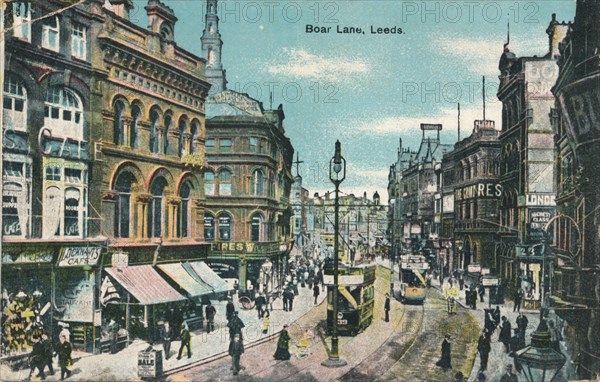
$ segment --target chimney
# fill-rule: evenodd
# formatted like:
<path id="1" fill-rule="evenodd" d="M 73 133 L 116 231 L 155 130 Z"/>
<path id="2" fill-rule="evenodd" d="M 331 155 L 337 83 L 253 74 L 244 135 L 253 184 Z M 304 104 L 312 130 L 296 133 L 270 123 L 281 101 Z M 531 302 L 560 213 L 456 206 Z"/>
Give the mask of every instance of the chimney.
<path id="1" fill-rule="evenodd" d="M 132 0 L 105 0 L 104 7 L 118 16 L 125 19 L 129 20 L 130 16 L 130 12 L 133 8 L 133 4 Z"/>
<path id="2" fill-rule="evenodd" d="M 145 8 L 148 18 L 148 27 L 149 31 L 160 34 L 164 41 L 174 41 L 174 36 L 175 24 L 177 21 L 173 9 L 163 3 L 159 0 L 149 0 L 147 5 Z"/>

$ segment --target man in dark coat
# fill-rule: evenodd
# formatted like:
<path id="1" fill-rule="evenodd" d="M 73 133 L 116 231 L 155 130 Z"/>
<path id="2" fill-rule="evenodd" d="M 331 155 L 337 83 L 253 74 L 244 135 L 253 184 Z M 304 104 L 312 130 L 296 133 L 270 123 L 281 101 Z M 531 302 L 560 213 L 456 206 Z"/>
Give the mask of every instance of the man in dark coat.
<path id="1" fill-rule="evenodd" d="M 523 292 L 521 288 L 518 288 L 515 294 L 515 296 L 513 312 L 517 311 L 520 312 L 520 309 L 522 301 L 523 296 Z"/>
<path id="2" fill-rule="evenodd" d="M 513 373 L 513 369 L 512 365 L 508 364 L 506 368 L 506 373 L 501 376 L 500 382 L 518 382 L 518 378 L 516 374 Z"/>
<path id="3" fill-rule="evenodd" d="M 286 287 L 283 291 L 282 296 L 283 306 L 283 310 L 287 312 L 288 311 L 289 303 L 289 293 L 287 288 Z"/>
<path id="4" fill-rule="evenodd" d="M 499 306 L 496 306 L 495 310 L 492 312 L 492 316 L 495 322 L 496 327 L 500 324 L 501 318 L 501 314 Z"/>
<path id="5" fill-rule="evenodd" d="M 512 331 L 511 330 L 511 325 L 507 318 L 504 316 L 502 316 L 502 323 L 500 326 L 499 341 L 503 343 L 504 344 L 506 353 L 509 353 L 510 349 L 509 345 L 510 343 Z"/>
<path id="6" fill-rule="evenodd" d="M 290 313 L 293 309 L 293 301 L 295 297 L 296 294 L 295 291 L 290 290 L 289 294 L 288 295 L 288 311 L 290 311 Z"/>
<path id="7" fill-rule="evenodd" d="M 71 371 L 67 368 L 72 365 L 72 360 L 71 356 L 72 352 L 72 346 L 67 339 L 65 335 L 59 335 L 59 342 L 56 352 L 58 356 L 58 362 L 61 369 L 61 380 L 65 380 L 65 374 L 68 379 L 71 375 Z"/>
<path id="8" fill-rule="evenodd" d="M 480 357 L 480 371 L 486 371 L 489 358 L 489 354 L 491 350 L 491 346 L 489 337 L 487 335 L 486 330 L 484 330 L 479 337 L 477 350 L 478 350 Z"/>
<path id="9" fill-rule="evenodd" d="M 388 322 L 389 322 L 390 301 L 390 298 L 389 293 L 386 293 L 385 298 L 384 308 L 385 312 L 385 321 Z"/>
<path id="10" fill-rule="evenodd" d="M 480 302 L 484 303 L 485 287 L 483 286 L 484 285 L 480 283 L 478 287 L 479 296 L 480 298 Z"/>
<path id="11" fill-rule="evenodd" d="M 276 353 L 274 355 L 275 360 L 290 360 L 291 356 L 289 352 L 289 342 L 291 339 L 287 330 L 289 325 L 284 325 L 278 340 Z"/>
<path id="12" fill-rule="evenodd" d="M 235 311 L 234 312 L 229 322 L 228 321 L 228 326 L 230 334 L 230 337 L 232 340 L 235 335 L 239 335 L 242 339 L 243 340 L 242 330 L 245 326 L 245 325 L 242 320 L 238 317 L 238 313 L 239 312 Z"/>
<path id="13" fill-rule="evenodd" d="M 215 308 L 211 303 L 209 299 L 205 308 L 205 314 L 207 322 L 207 333 L 209 333 L 214 330 L 214 321 L 216 314 L 216 310 Z"/>
<path id="14" fill-rule="evenodd" d="M 226 317 L 228 321 L 230 320 L 235 310 L 231 297 L 228 297 L 228 301 L 226 307 Z"/>
<path id="15" fill-rule="evenodd" d="M 161 329 L 160 336 L 162 343 L 165 355 L 165 359 L 168 360 L 170 356 L 170 352 L 171 342 L 173 335 L 173 330 L 170 325 L 169 321 L 165 320 Z"/>
<path id="16" fill-rule="evenodd" d="M 242 339 L 240 335 L 236 334 L 230 341 L 229 350 L 228 349 L 229 354 L 232 358 L 232 365 L 233 375 L 237 375 L 241 369 L 240 362 L 241 356 L 244 352 L 244 348 Z"/>
<path id="17" fill-rule="evenodd" d="M 521 344 L 522 346 L 522 342 L 519 333 L 519 329 L 514 327 L 513 331 L 513 335 L 510 340 L 510 352 L 511 356 L 514 356 L 516 351 L 522 349 Z"/>
<path id="18" fill-rule="evenodd" d="M 42 346 L 44 350 L 44 361 L 42 365 L 43 369 L 47 364 L 49 372 L 52 376 L 54 374 L 53 363 L 53 355 L 54 351 L 52 342 L 49 339 L 47 334 L 43 333 L 41 340 Z"/>
<path id="19" fill-rule="evenodd" d="M 30 368 L 29 380 L 37 367 L 38 370 L 38 375 L 36 375 L 42 379 L 45 379 L 44 369 L 45 357 L 43 345 L 40 340 L 40 337 L 34 334 L 33 339 L 33 346 L 32 351 L 30 355 L 30 362 L 31 370 Z"/>
<path id="20" fill-rule="evenodd" d="M 258 312 L 258 318 L 261 320 L 264 314 L 264 307 L 266 303 L 266 300 L 263 294 L 259 292 L 258 296 L 255 299 L 255 305 Z"/>
<path id="21" fill-rule="evenodd" d="M 523 338 L 525 338 L 526 333 L 526 329 L 528 325 L 528 319 L 524 314 L 523 312 L 519 312 L 519 316 L 516 319 L 516 323 L 519 330 L 519 335 Z"/>
<path id="22" fill-rule="evenodd" d="M 188 328 L 187 323 L 184 322 L 181 328 L 180 336 L 181 340 L 181 344 L 179 350 L 177 360 L 180 360 L 185 346 L 186 349 L 187 347 L 187 353 L 188 359 L 191 358 L 192 353 L 191 352 L 191 335 Z"/>
<path id="23" fill-rule="evenodd" d="M 450 369 L 452 368 L 451 363 L 451 348 L 450 335 L 447 335 L 442 343 L 441 352 L 441 356 L 440 360 L 436 363 L 436 365 L 443 368 L 444 369 Z"/>
<path id="24" fill-rule="evenodd" d="M 318 284 L 316 282 L 313 287 L 313 291 L 314 303 L 316 306 L 318 297 L 320 294 L 320 289 Z"/>

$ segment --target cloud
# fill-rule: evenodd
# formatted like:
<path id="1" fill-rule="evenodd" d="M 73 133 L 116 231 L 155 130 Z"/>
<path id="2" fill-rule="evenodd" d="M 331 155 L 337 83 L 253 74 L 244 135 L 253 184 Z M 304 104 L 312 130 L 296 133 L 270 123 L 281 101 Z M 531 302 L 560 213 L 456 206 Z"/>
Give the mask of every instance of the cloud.
<path id="1" fill-rule="evenodd" d="M 278 62 L 271 63 L 268 67 L 269 74 L 277 76 L 284 76 L 299 79 L 305 79 L 332 82 L 342 82 L 347 81 L 349 76 L 355 76 L 364 75 L 371 70 L 371 66 L 367 61 L 357 57 L 337 56 L 326 57 L 321 55 L 314 54 L 304 49 L 285 49 L 281 58 Z"/>

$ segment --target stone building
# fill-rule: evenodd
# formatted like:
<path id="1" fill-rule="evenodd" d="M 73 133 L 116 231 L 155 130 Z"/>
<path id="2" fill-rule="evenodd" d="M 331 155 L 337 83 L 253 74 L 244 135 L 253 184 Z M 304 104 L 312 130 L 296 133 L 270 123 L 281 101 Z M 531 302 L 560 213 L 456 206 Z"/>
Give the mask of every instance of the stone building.
<path id="1" fill-rule="evenodd" d="M 556 313 L 567 321 L 568 343 L 577 356 L 574 361 L 578 367 L 580 379 L 594 379 L 600 377 L 600 341 L 598 335 L 600 328 L 600 216 L 598 209 L 600 202 L 600 164 L 598 160 L 599 138 L 598 121 L 600 86 L 598 80 L 600 75 L 599 66 L 600 29 L 598 23 L 600 16 L 600 2 L 578 0 L 575 19 L 565 39 L 560 45 L 558 64 L 560 71 L 553 93 L 556 97 L 556 109 L 553 114 L 557 156 L 555 170 L 557 215 L 551 226 L 553 233 L 551 250 L 558 258 L 558 265 L 554 271 L 551 290 Z M 557 24 L 554 20 L 550 30 Z"/>
<path id="2" fill-rule="evenodd" d="M 294 150 L 283 126 L 285 116 L 282 105 L 273 110 L 265 110 L 262 103 L 244 94 L 226 89 L 225 71 L 221 63 L 221 41 L 219 31 L 216 0 L 208 0 L 207 5 L 205 27 L 202 38 L 202 48 L 208 58 L 207 69 L 211 70 L 207 78 L 214 90 L 207 100 L 206 119 L 206 170 L 204 174 L 204 191 L 206 198 L 206 209 L 204 213 L 204 239 L 212 244 L 207 262 L 221 277 L 237 280 L 242 291 L 272 290 L 282 286 L 287 268 L 287 260 L 292 245 L 290 193 L 294 179 L 291 172 Z"/>
<path id="3" fill-rule="evenodd" d="M 540 243 L 544 236 L 544 225 L 555 215 L 555 201 L 554 164 L 555 152 L 550 114 L 555 102 L 551 90 L 558 76 L 556 58 L 558 42 L 565 36 L 567 25 L 558 23 L 553 19 L 548 30 L 550 50 L 542 57 L 518 57 L 511 52 L 507 43 L 499 62 L 500 84 L 497 95 L 503 106 L 502 113 L 502 126 L 500 135 L 501 149 L 500 183 L 503 191 L 499 214 L 500 228 L 497 233 L 499 242 L 495 250 L 497 262 L 496 267 L 503 278 L 509 282 L 508 294 L 514 293 L 515 288 L 522 287 L 526 294 L 525 305 L 529 307 L 538 306 L 541 295 L 541 256 L 531 256 L 533 246 Z"/>

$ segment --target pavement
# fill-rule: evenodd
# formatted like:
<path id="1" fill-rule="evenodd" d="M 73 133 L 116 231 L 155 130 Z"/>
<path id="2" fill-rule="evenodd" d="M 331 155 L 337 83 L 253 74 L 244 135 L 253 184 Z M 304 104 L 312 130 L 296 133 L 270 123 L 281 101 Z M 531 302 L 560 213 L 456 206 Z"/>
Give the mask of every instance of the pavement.
<path id="1" fill-rule="evenodd" d="M 71 368 L 72 376 L 68 380 L 79 381 L 137 381 L 138 353 L 147 349 L 150 345 L 145 341 L 137 339 L 133 341 L 129 346 L 115 354 L 94 354 L 78 352 L 73 353 L 74 364 Z M 213 301 L 217 314 L 215 320 L 215 330 L 209 334 L 203 329 L 192 333 L 191 348 L 192 356 L 188 359 L 185 350 L 181 360 L 176 359 L 181 341 L 172 341 L 169 360 L 163 359 L 163 371 L 167 372 L 214 358 L 228 350 L 229 342 L 229 331 L 226 326 L 225 309 L 226 302 Z M 243 310 L 238 306 L 236 297 L 234 303 L 245 326 L 243 334 L 246 346 L 256 342 L 264 341 L 280 332 L 284 324 L 291 324 L 315 307 L 312 289 L 299 287 L 299 295 L 295 297 L 292 312 L 284 312 L 282 299 L 278 299 L 273 302 L 273 309 L 270 313 L 270 327 L 267 334 L 262 334 L 262 320 L 258 319 L 257 309 Z M 13 370 L 5 365 L 0 365 L 0 381 L 17 381 L 26 380 L 29 374 L 29 369 Z M 55 357 L 54 376 L 47 374 L 47 381 L 60 380 L 60 371 Z M 322 290 L 318 299 L 319 304 L 326 298 L 326 293 Z M 162 344 L 155 344 L 152 349 L 163 350 Z M 40 380 L 33 376 L 32 380 Z"/>

